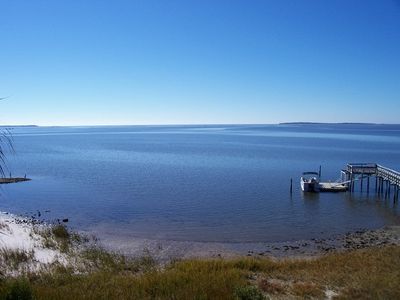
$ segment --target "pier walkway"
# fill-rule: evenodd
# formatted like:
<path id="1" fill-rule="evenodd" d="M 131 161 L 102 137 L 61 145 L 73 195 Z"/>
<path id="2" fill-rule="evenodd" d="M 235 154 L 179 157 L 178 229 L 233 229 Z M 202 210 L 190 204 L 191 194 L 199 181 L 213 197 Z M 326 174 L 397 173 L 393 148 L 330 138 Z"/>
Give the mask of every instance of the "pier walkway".
<path id="1" fill-rule="evenodd" d="M 372 176 L 375 180 L 375 192 L 381 195 L 384 195 L 385 199 L 390 197 L 391 193 L 391 190 L 393 190 L 393 200 L 396 201 L 398 200 L 400 188 L 400 172 L 391 169 L 381 165 L 374 163 L 348 163 L 346 169 L 342 170 L 342 181 L 348 182 L 348 189 L 350 192 L 354 192 L 354 186 L 356 181 L 360 181 L 360 189 L 362 193 L 364 186 L 365 179 L 367 183 L 366 190 L 368 194 L 370 190 L 370 179 Z"/>
<path id="2" fill-rule="evenodd" d="M 21 182 L 26 181 L 30 181 L 31 179 L 24 177 L 16 177 L 6 178 L 2 177 L 4 178 L 0 178 L 0 184 L 5 184 Z"/>

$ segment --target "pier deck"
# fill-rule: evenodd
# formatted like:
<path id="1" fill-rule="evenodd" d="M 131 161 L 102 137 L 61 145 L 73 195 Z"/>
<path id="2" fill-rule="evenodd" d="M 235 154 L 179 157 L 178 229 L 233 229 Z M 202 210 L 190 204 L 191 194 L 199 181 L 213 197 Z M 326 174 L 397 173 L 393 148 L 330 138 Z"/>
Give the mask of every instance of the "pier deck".
<path id="1" fill-rule="evenodd" d="M 319 185 L 320 192 L 344 192 L 348 190 L 348 188 L 346 184 L 341 184 L 333 182 L 320 182 Z"/>
<path id="2" fill-rule="evenodd" d="M 363 191 L 364 183 L 365 179 L 367 183 L 366 190 L 368 194 L 370 190 L 370 178 L 373 177 L 375 178 L 375 190 L 379 195 L 384 195 L 385 199 L 390 197 L 391 191 L 393 189 L 393 198 L 395 202 L 399 198 L 400 185 L 400 172 L 394 170 L 378 164 L 374 163 L 348 163 L 346 169 L 342 171 L 342 181 L 348 182 L 348 188 L 350 192 L 354 191 L 355 180 L 360 182 L 361 193 Z"/>
<path id="3" fill-rule="evenodd" d="M 31 179 L 23 177 L 14 177 L 10 178 L 0 178 L 0 184 L 5 184 L 21 182 L 26 181 L 32 180 Z"/>

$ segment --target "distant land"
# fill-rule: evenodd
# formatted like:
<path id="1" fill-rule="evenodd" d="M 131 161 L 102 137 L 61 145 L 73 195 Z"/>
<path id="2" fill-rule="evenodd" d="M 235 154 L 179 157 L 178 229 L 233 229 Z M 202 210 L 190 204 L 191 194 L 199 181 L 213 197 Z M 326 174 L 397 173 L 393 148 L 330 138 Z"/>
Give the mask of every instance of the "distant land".
<path id="1" fill-rule="evenodd" d="M 39 125 L 1 125 L 0 123 L 0 128 L 26 128 L 49 127 L 106 127 L 141 126 L 237 126 L 248 125 L 250 126 L 255 125 L 259 126 L 266 125 L 365 125 L 369 126 L 392 125 L 400 125 L 400 123 L 379 123 L 357 122 L 306 122 L 300 121 L 302 122 L 283 122 L 272 124 L 274 123 L 256 124 L 257 123 L 251 124 L 210 124 L 159 124 L 149 125 L 150 124 L 143 125 L 137 125 L 139 124 L 133 125 L 105 125 L 101 124 L 91 125 L 43 125 L 45 126 Z"/>
<path id="2" fill-rule="evenodd" d="M 281 122 L 283 123 L 279 123 L 279 125 L 398 125 L 400 124 L 395 124 L 377 123 L 368 123 L 360 122 L 362 123 L 354 122 L 334 122 L 330 123 L 320 122 Z"/>
<path id="3" fill-rule="evenodd" d="M 0 128 L 7 128 L 22 127 L 40 127 L 37 125 L 0 125 Z"/>

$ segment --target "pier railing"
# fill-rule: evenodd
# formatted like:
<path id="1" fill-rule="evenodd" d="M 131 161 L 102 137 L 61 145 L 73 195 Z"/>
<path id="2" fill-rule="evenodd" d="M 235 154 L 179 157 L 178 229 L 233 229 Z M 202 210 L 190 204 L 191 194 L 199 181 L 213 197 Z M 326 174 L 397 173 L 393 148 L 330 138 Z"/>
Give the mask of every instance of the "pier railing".
<path id="1" fill-rule="evenodd" d="M 400 172 L 391 169 L 374 163 L 350 163 L 348 164 L 347 165 L 347 172 L 354 175 L 371 175 L 383 178 L 384 180 L 388 180 L 392 184 L 400 186 Z"/>
<path id="2" fill-rule="evenodd" d="M 363 188 L 363 179 L 366 178 L 367 180 L 367 192 L 369 192 L 370 177 L 373 176 L 375 177 L 375 190 L 381 194 L 385 194 L 385 198 L 390 197 L 391 186 L 393 186 L 394 194 L 394 200 L 397 201 L 400 188 L 400 172 L 394 170 L 378 164 L 374 163 L 348 163 L 346 169 L 341 171 L 344 176 L 345 174 L 345 179 L 348 184 L 350 192 L 354 191 L 354 182 L 358 180 L 360 181 L 361 192 Z"/>
<path id="3" fill-rule="evenodd" d="M 398 172 L 389 168 L 383 166 L 377 165 L 376 176 L 381 177 L 385 180 L 392 182 L 390 183 L 398 186 L 400 186 L 400 172 Z"/>
<path id="4" fill-rule="evenodd" d="M 376 174 L 378 165 L 375 163 L 350 163 L 348 164 L 347 165 L 347 171 L 350 173 L 355 174 L 374 175 Z"/>

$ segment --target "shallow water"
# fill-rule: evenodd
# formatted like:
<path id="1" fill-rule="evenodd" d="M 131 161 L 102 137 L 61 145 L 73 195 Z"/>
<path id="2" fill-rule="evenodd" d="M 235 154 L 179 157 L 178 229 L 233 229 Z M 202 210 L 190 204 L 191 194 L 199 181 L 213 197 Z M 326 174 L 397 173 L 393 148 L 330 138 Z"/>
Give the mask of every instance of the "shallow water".
<path id="1" fill-rule="evenodd" d="M 326 181 L 339 179 L 341 169 L 349 162 L 376 162 L 400 171 L 400 125 L 338 125 L 267 125 L 197 126 L 142 126 L 13 128 L 13 132 L 16 154 L 9 157 L 8 165 L 13 176 L 29 176 L 33 181 L 1 186 L 0 210 L 21 214 L 41 212 L 41 217 L 46 219 L 69 218 L 71 226 L 100 235 L 104 233 L 127 238 L 133 237 L 183 241 L 246 242 L 265 242 L 293 240 L 340 233 L 360 228 L 373 228 L 400 223 L 400 208 L 390 200 L 379 199 L 374 193 L 375 181 L 371 181 L 371 191 L 362 193 L 315 194 L 307 195 L 300 192 L 299 179 L 302 171 L 317 171 L 322 164 L 322 176 Z M 294 180 L 293 195 L 289 194 L 290 178 Z"/>

